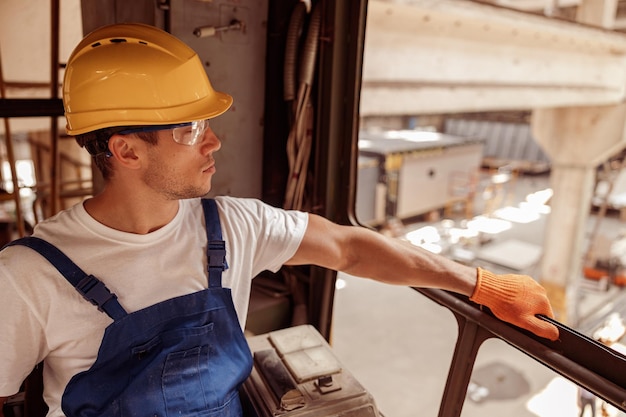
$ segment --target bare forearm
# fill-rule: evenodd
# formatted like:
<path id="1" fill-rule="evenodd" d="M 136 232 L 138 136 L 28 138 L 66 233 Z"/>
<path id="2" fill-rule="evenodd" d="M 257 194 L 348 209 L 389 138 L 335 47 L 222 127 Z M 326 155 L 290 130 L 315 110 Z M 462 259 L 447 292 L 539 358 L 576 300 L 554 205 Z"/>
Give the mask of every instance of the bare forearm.
<path id="1" fill-rule="evenodd" d="M 364 228 L 347 226 L 339 226 L 312 214 L 309 219 L 309 228 L 299 250 L 288 264 L 313 264 L 348 273 L 352 275 L 369 278 L 392 284 L 446 289 L 470 296 L 476 283 L 476 270 L 424 250 L 401 240 L 389 238 Z"/>
<path id="2" fill-rule="evenodd" d="M 363 229 L 356 229 L 348 245 L 353 248 L 350 252 L 354 258 L 349 258 L 349 263 L 341 270 L 350 274 L 370 278 L 391 284 L 404 285 L 416 287 L 428 287 L 449 290 L 466 295 L 471 295 L 476 282 L 476 270 L 443 257 L 432 253 L 401 240 L 389 238 Z"/>

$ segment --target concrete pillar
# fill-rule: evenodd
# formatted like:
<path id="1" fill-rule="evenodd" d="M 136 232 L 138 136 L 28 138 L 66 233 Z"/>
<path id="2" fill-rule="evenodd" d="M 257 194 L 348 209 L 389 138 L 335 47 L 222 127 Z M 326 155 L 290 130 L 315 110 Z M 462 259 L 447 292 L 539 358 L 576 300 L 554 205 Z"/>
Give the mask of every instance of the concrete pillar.
<path id="1" fill-rule="evenodd" d="M 584 240 L 585 226 L 589 209 L 589 201 L 594 179 L 594 170 L 588 167 L 577 166 L 555 165 L 551 174 L 551 185 L 555 192 L 551 205 L 552 211 L 549 218 L 544 243 L 544 249 L 541 267 L 541 280 L 547 291 L 558 319 L 563 322 L 574 326 L 578 321 L 576 310 L 578 280 L 581 276 L 582 266 L 582 256 L 585 250 Z"/>
<path id="2" fill-rule="evenodd" d="M 576 20 L 581 23 L 602 27 L 607 29 L 611 29 L 614 27 L 618 3 L 618 0 L 582 0 L 578 7 L 577 7 Z"/>
<path id="3" fill-rule="evenodd" d="M 547 290 L 557 317 L 560 321 L 573 325 L 577 324 L 576 305 L 576 287 L 582 276 L 582 256 L 585 249 L 584 240 L 595 176 L 595 169 L 597 165 L 626 145 L 624 137 L 624 124 L 626 120 L 626 105 L 602 106 L 538 109 L 533 112 L 532 125 L 535 138 L 552 160 L 551 185 L 555 193 L 551 201 L 552 210 L 547 223 L 544 241 L 544 253 L 541 265 L 541 282 Z"/>
<path id="4" fill-rule="evenodd" d="M 544 240 L 544 253 L 541 266 L 541 280 L 547 291 L 558 319 L 571 325 L 577 325 L 576 303 L 577 285 L 582 277 L 582 266 L 584 247 L 584 235 L 590 207 L 596 166 L 611 155 L 624 147 L 625 105 L 539 109 L 534 111 L 532 123 L 535 137 L 552 160 L 551 182 L 554 193 L 551 204 L 552 208 Z M 576 20 L 581 23 L 606 28 L 614 27 L 618 0 L 582 0 L 577 9 Z"/>

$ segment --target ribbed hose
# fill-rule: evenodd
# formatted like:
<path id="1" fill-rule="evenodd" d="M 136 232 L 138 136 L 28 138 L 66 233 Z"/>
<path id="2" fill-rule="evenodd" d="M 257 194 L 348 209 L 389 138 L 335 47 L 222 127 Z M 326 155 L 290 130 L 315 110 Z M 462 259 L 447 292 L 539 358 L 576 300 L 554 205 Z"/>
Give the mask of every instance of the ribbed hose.
<path id="1" fill-rule="evenodd" d="M 284 101 L 291 101 L 295 99 L 296 93 L 296 78 L 295 74 L 297 65 L 298 45 L 304 23 L 305 17 L 307 12 L 305 3 L 299 2 L 295 7 L 291 16 L 288 29 L 285 49 L 284 72 L 283 80 L 284 86 Z"/>
<path id="2" fill-rule="evenodd" d="M 313 9 L 305 42 L 302 54 L 298 83 L 303 84 L 311 85 L 313 81 L 320 29 L 321 23 L 320 7 L 318 3 Z"/>
<path id="3" fill-rule="evenodd" d="M 287 151 L 289 166 L 289 175 L 283 208 L 299 210 L 303 208 L 304 194 L 312 140 L 311 133 L 313 121 L 313 110 L 310 100 L 310 91 L 314 76 L 316 59 L 321 23 L 321 17 L 318 2 L 312 12 L 304 45 L 300 59 L 300 67 L 297 96 L 292 106 L 293 112 L 293 120 L 287 142 Z"/>
<path id="4" fill-rule="evenodd" d="M 287 142 L 287 150 L 289 166 L 289 175 L 283 208 L 303 210 L 304 193 L 312 139 L 313 111 L 310 98 L 310 88 L 313 81 L 321 20 L 319 8 L 319 3 L 313 8 L 302 53 L 299 59 L 300 63 L 298 78 L 296 86 L 295 73 L 298 41 L 301 34 L 306 8 L 305 2 L 300 2 L 295 8 L 291 18 L 287 40 L 284 75 L 284 99 L 292 102 L 291 108 L 291 123 L 289 135 Z M 294 306 L 292 318 L 292 325 L 308 324 L 307 301 L 296 276 L 288 270 L 284 271 L 285 281 L 293 296 Z"/>

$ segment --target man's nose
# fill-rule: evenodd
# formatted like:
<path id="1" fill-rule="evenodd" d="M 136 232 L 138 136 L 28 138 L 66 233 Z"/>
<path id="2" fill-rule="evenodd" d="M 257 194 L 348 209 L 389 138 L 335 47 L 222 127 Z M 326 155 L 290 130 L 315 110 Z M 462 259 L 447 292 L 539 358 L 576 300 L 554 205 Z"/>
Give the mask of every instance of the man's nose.
<path id="1" fill-rule="evenodd" d="M 221 142 L 215 134 L 210 127 L 207 127 L 202 139 L 201 146 L 203 152 L 214 152 L 218 151 L 221 147 Z"/>

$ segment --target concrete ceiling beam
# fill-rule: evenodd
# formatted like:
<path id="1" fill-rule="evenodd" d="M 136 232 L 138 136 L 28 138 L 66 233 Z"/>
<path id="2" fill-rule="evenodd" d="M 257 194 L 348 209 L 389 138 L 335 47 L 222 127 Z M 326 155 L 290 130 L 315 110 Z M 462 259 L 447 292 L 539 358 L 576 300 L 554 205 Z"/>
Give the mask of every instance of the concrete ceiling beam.
<path id="1" fill-rule="evenodd" d="M 418 0 L 393 2 L 373 0 L 369 2 L 361 97 L 361 115 L 428 114 L 447 112 L 480 111 L 550 107 L 616 104 L 624 100 L 626 81 L 626 35 L 582 25 L 472 2 Z"/>
<path id="2" fill-rule="evenodd" d="M 511 8 L 526 11 L 541 11 L 551 7 L 569 7 L 578 6 L 582 0 L 489 0 L 486 2 L 495 4 L 499 6 Z"/>

